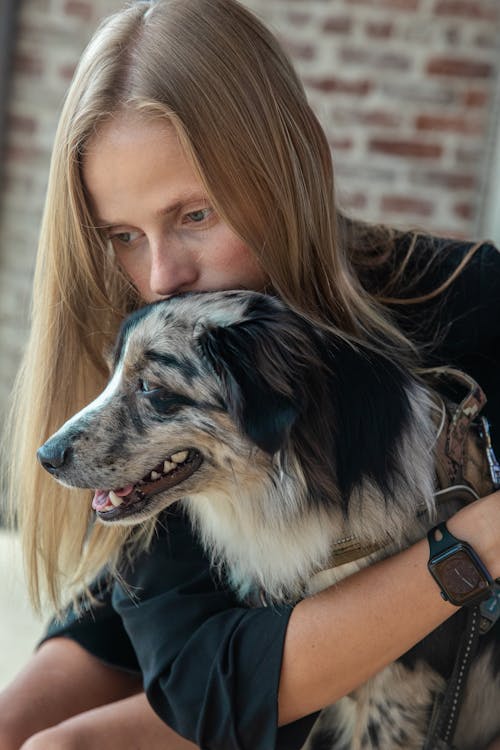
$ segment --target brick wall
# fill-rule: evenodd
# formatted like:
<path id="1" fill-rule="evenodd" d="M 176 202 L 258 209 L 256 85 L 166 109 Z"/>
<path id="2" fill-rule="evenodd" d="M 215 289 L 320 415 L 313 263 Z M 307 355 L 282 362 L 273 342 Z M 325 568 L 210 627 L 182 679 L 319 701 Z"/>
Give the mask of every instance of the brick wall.
<path id="1" fill-rule="evenodd" d="M 247 0 L 246 5 L 255 11 L 284 41 L 306 86 L 311 101 L 326 130 L 333 150 L 340 204 L 356 216 L 464 236 L 481 236 L 483 197 L 487 189 L 490 163 L 499 122 L 493 101 L 500 85 L 500 10 L 498 0 Z M 107 0 L 24 0 L 21 7 L 9 117 L 6 175 L 0 206 L 0 409 L 7 395 L 25 338 L 32 267 L 46 180 L 50 149 L 61 101 L 79 54 L 100 17 L 120 7 L 121 1 Z"/>
<path id="2" fill-rule="evenodd" d="M 329 135 L 333 151 L 341 204 L 361 217 L 403 224 L 417 224 L 433 230 L 472 236 L 480 232 L 478 197 L 482 191 L 489 156 L 487 147 L 500 123 L 492 121 L 494 90 L 499 86 L 500 12 L 498 0 L 358 0 L 334 1 L 312 0 L 308 2 L 253 0 L 252 6 L 280 33 L 296 62 L 311 101 Z"/>

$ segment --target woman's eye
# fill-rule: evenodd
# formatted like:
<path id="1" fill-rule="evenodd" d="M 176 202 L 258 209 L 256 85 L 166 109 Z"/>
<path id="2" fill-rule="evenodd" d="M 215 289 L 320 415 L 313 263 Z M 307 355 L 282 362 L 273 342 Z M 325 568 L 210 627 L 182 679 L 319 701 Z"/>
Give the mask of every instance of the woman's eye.
<path id="1" fill-rule="evenodd" d="M 118 243 L 122 245 L 129 245 L 133 243 L 137 239 L 142 235 L 139 231 L 124 231 L 111 234 L 107 237 L 113 242 Z"/>
<path id="2" fill-rule="evenodd" d="M 206 206 L 206 208 L 200 209 L 186 213 L 184 219 L 185 223 L 200 223 L 210 217 L 214 210 Z"/>

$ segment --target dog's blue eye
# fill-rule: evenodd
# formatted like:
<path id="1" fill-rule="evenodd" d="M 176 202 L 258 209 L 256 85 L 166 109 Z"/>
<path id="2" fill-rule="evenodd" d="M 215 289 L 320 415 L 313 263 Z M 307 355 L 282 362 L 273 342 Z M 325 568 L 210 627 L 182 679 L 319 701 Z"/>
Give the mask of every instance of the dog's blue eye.
<path id="1" fill-rule="evenodd" d="M 194 406 L 195 402 L 189 397 L 174 393 L 169 392 L 165 389 L 157 388 L 146 393 L 147 400 L 154 410 L 160 414 L 166 414 L 171 415 L 183 407 Z"/>

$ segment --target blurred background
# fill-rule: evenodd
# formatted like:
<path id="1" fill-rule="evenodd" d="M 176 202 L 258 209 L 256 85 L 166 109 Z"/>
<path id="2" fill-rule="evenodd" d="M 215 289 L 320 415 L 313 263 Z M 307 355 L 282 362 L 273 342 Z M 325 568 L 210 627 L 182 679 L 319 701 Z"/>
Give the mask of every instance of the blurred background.
<path id="1" fill-rule="evenodd" d="M 281 38 L 303 80 L 311 103 L 328 135 L 332 147 L 340 205 L 354 216 L 464 238 L 491 238 L 500 244 L 500 4 L 498 0 L 246 0 L 246 4 Z M 2 0 L 0 7 L 0 243 L 0 416 L 4 414 L 27 332 L 32 274 L 53 138 L 61 104 L 79 56 L 100 19 L 122 6 L 121 0 Z M 44 626 L 31 615 L 26 599 L 16 539 L 0 528 L 0 690 L 27 658 Z"/>

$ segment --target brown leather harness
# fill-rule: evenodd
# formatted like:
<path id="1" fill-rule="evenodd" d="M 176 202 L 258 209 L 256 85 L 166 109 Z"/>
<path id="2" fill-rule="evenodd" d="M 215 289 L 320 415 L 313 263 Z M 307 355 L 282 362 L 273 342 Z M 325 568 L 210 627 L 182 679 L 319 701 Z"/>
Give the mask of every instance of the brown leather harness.
<path id="1" fill-rule="evenodd" d="M 480 415 L 487 401 L 486 397 L 480 386 L 469 376 L 461 371 L 447 367 L 427 369 L 422 375 L 433 387 L 436 407 L 435 418 L 437 433 L 435 448 L 436 489 L 435 498 L 438 505 L 452 499 L 457 500 L 465 504 L 487 495 L 500 486 L 500 467 L 495 458 L 491 444 L 489 425 L 485 417 Z M 352 536 L 335 541 L 333 546 L 330 567 L 337 567 L 369 555 L 385 547 L 384 543 L 367 544 Z M 466 391 L 458 403 L 450 398 L 440 395 L 444 386 L 451 386 L 455 390 Z"/>

